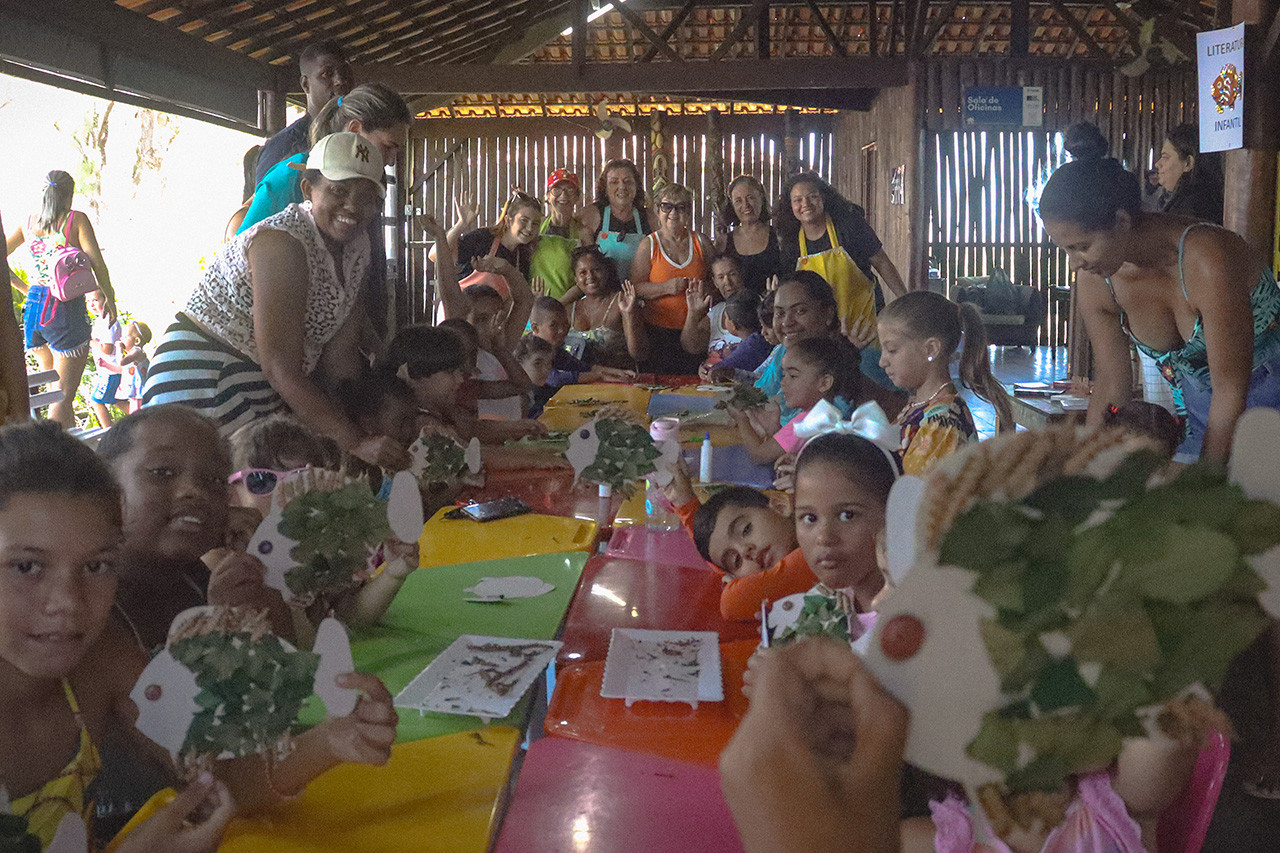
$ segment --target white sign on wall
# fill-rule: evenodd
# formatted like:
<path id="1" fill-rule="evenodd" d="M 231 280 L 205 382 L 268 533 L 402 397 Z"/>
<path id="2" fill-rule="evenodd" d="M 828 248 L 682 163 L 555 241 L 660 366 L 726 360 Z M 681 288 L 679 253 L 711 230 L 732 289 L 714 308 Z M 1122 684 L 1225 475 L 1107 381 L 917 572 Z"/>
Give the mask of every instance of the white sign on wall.
<path id="1" fill-rule="evenodd" d="M 1197 58 L 1200 148 L 1201 153 L 1229 150 L 1243 147 L 1245 27 L 1243 23 L 1234 27 L 1197 34 Z"/>

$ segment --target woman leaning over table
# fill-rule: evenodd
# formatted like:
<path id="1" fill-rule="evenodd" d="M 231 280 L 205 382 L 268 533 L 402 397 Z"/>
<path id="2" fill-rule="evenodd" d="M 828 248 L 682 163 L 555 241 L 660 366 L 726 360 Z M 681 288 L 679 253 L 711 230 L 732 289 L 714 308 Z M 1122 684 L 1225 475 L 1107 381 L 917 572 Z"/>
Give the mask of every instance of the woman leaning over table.
<path id="1" fill-rule="evenodd" d="M 1154 359 L 1172 388 L 1179 413 L 1186 417 L 1184 440 L 1175 459 L 1190 462 L 1201 456 L 1226 462 L 1236 422 L 1247 407 L 1280 407 L 1280 291 L 1272 274 L 1240 236 L 1219 227 L 1172 214 L 1142 212 L 1138 179 L 1115 159 L 1098 157 L 1072 161 L 1054 171 L 1040 199 L 1040 214 L 1049 237 L 1067 252 L 1072 268 L 1077 272 L 1075 289 L 1080 312 L 1093 348 L 1096 377 L 1087 422 L 1100 425 L 1109 406 L 1124 404 L 1131 396 L 1130 342 Z"/>
<path id="2" fill-rule="evenodd" d="M 371 264 L 367 224 L 381 208 L 383 163 L 377 148 L 353 132 L 328 135 L 311 150 L 302 179 L 304 201 L 266 219 L 225 245 L 156 349 L 144 391 L 144 404 L 182 403 L 214 419 L 225 434 L 256 418 L 287 408 L 314 431 L 334 439 L 342 449 L 371 464 L 395 470 L 408 467 L 408 451 L 386 436 L 363 434 L 343 413 L 325 389 L 360 373 L 358 294 Z"/>
<path id="3" fill-rule="evenodd" d="M 649 356 L 641 366 L 642 373 L 693 375 L 706 355 L 705 333 L 697 341 L 696 322 L 705 312 L 689 312 L 690 303 L 710 303 L 711 297 L 705 285 L 708 255 L 712 248 L 710 240 L 692 229 L 692 193 L 679 184 L 669 184 L 656 197 L 660 227 L 642 242 L 631 265 L 630 278 L 641 304 L 641 312 L 649 342 Z"/>

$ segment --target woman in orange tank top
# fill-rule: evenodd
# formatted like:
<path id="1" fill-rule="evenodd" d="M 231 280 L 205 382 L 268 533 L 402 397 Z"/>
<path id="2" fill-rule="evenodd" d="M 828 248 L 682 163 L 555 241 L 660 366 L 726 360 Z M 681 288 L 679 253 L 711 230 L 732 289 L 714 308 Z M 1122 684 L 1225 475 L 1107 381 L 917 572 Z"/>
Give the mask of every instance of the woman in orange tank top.
<path id="1" fill-rule="evenodd" d="M 632 263 L 631 276 L 638 297 L 643 300 L 643 315 L 649 340 L 649 357 L 641 367 L 643 372 L 663 374 L 694 374 L 705 355 L 705 346 L 692 353 L 681 344 L 681 334 L 689 317 L 688 301 L 706 298 L 704 287 L 707 266 L 705 254 L 712 245 L 707 237 L 692 230 L 692 194 L 686 187 L 673 184 L 662 189 L 657 196 L 659 228 L 642 242 Z"/>

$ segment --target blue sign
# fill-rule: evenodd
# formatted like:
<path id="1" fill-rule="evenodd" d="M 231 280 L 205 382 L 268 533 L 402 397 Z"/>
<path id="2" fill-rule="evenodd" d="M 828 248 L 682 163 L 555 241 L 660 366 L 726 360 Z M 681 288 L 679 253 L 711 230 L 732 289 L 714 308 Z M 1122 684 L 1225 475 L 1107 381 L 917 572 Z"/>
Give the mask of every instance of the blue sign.
<path id="1" fill-rule="evenodd" d="M 1038 127 L 1043 125 L 1043 88 L 1039 86 L 1013 87 L 966 87 L 963 92 L 962 112 L 964 127 L 983 127 L 1006 128 Z"/>

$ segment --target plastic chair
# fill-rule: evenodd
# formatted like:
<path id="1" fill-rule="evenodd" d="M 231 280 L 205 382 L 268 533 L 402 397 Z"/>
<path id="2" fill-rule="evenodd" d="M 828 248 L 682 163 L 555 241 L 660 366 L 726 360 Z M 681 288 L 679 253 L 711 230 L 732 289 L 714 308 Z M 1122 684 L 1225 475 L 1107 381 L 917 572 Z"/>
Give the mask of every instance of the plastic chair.
<path id="1" fill-rule="evenodd" d="M 1200 853 L 1225 779 L 1231 751 L 1229 738 L 1221 732 L 1212 731 L 1199 754 L 1190 780 L 1180 795 L 1161 815 L 1157 829 L 1157 853 Z"/>

